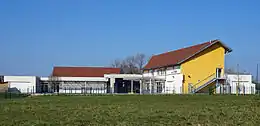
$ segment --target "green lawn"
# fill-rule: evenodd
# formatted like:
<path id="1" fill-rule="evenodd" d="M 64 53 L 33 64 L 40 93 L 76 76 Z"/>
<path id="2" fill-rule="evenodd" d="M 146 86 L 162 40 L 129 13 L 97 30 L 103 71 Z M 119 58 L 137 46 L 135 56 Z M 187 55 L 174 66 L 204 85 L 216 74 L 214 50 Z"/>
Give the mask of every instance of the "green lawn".
<path id="1" fill-rule="evenodd" d="M 0 99 L 0 125 L 51 125 L 55 126 L 60 125 L 72 125 L 70 126 L 79 125 L 119 125 L 123 126 L 128 125 L 135 125 L 133 126 L 142 125 L 186 125 L 226 125 L 260 125 L 260 96 L 226 96 L 190 95 L 177 95 L 163 96 L 155 95 L 151 96 L 145 95 L 141 96 L 129 95 L 124 96 L 37 96 L 10 100 Z"/>

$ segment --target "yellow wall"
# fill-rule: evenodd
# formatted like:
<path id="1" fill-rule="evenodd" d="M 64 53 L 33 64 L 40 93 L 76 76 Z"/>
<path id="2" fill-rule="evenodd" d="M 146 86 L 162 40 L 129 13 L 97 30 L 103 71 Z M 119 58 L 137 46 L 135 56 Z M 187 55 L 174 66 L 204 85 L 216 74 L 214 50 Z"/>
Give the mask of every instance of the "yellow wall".
<path id="1" fill-rule="evenodd" d="M 205 79 L 216 72 L 216 68 L 223 68 L 222 71 L 222 75 L 224 72 L 224 61 L 225 49 L 218 43 L 216 43 L 216 44 L 196 55 L 192 58 L 188 60 L 181 64 L 181 70 L 184 75 L 185 79 L 184 77 L 183 89 L 184 93 L 188 93 L 188 85 L 189 83 L 196 84 L 200 81 L 205 81 L 212 79 L 212 78 Z M 202 82 L 198 84 L 198 86 L 204 84 L 203 82 Z"/>

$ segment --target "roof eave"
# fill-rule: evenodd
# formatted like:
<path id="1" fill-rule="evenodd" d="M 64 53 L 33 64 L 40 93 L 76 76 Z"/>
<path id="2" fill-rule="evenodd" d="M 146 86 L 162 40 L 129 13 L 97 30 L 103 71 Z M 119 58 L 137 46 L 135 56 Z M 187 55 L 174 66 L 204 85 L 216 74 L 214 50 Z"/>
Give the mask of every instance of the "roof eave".
<path id="1" fill-rule="evenodd" d="M 217 43 L 219 43 L 224 47 L 226 51 L 225 50 L 225 54 L 228 53 L 232 52 L 232 49 L 229 47 L 225 45 L 227 44 L 225 44 L 221 41 L 217 39 L 217 40 L 212 41 L 212 43 L 210 45 L 206 46 L 197 52 L 183 60 L 177 63 L 180 64 L 181 64 L 189 59 L 194 56 L 208 48 Z"/>
<path id="2" fill-rule="evenodd" d="M 181 64 L 173 64 L 171 65 L 160 66 L 148 68 L 144 68 L 141 70 L 151 70 L 163 68 L 167 67 L 171 67 L 176 66 Z"/>
<path id="3" fill-rule="evenodd" d="M 179 65 L 186 61 L 192 57 L 203 51 L 208 48 L 217 43 L 219 43 L 224 47 L 226 51 L 225 50 L 225 54 L 232 52 L 233 50 L 221 41 L 217 39 L 218 40 L 214 40 L 210 42 L 212 43 L 210 44 L 207 46 L 206 46 L 197 52 L 188 57 L 181 61 L 176 64 L 171 65 L 161 66 L 149 68 L 144 68 L 141 70 L 149 70 L 161 68 L 166 67 L 172 66 Z"/>
<path id="4" fill-rule="evenodd" d="M 220 40 L 216 40 L 216 42 L 212 44 L 212 45 L 218 42 L 225 48 L 227 54 L 228 53 L 229 53 L 233 51 L 233 50 Z"/>

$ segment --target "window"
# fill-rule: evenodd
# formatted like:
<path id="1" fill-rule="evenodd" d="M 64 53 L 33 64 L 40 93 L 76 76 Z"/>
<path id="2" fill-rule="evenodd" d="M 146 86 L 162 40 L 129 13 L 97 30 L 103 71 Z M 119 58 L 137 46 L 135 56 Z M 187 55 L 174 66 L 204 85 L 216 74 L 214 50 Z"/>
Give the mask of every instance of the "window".
<path id="1" fill-rule="evenodd" d="M 0 83 L 4 83 L 4 76 L 0 76 Z"/>
<path id="2" fill-rule="evenodd" d="M 158 69 L 157 72 L 158 75 L 165 75 L 165 70 L 161 69 Z"/>
<path id="3" fill-rule="evenodd" d="M 157 74 L 160 75 L 161 75 L 161 70 L 157 70 Z"/>
<path id="4" fill-rule="evenodd" d="M 222 69 L 220 68 L 216 68 L 216 77 L 218 78 L 222 77 L 221 76 Z"/>
<path id="5" fill-rule="evenodd" d="M 166 70 L 162 70 L 162 75 L 165 75 L 166 74 Z"/>

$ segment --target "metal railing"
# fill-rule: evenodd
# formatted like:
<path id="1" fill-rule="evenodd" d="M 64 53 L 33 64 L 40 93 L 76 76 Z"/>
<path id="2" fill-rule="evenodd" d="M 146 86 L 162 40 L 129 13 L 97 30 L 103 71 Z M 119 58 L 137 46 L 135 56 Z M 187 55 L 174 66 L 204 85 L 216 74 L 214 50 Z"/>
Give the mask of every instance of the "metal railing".
<path id="1" fill-rule="evenodd" d="M 191 84 L 189 84 L 189 92 L 191 93 L 195 93 L 201 89 L 206 86 L 210 83 L 215 79 L 216 79 L 216 73 L 214 73 L 210 75 L 204 79 L 193 85 Z"/>

